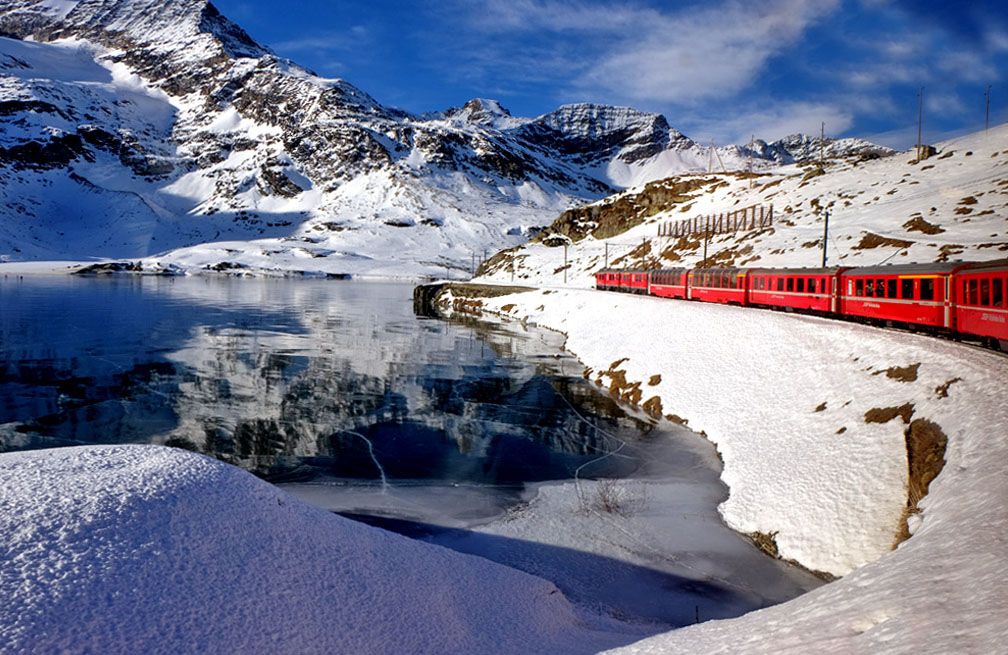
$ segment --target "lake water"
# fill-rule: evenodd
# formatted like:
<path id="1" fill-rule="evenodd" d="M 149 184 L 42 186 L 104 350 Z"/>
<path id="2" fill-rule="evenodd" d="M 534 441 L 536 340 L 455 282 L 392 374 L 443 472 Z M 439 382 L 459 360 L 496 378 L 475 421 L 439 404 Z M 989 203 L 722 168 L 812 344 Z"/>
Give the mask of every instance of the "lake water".
<path id="1" fill-rule="evenodd" d="M 657 441 L 653 422 L 628 413 L 587 386 L 578 362 L 561 352 L 562 340 L 552 333 L 459 325 L 412 315 L 410 285 L 297 280 L 129 277 L 107 279 L 55 278 L 0 279 L 0 450 L 100 443 L 166 443 L 210 454 L 277 482 L 473 485 L 516 493 L 528 482 L 571 478 L 576 468 L 618 446 L 612 435 L 633 442 L 641 456 Z M 624 476 L 640 470 L 648 457 L 607 457 L 585 470 L 586 475 Z"/>
<path id="2" fill-rule="evenodd" d="M 604 605 L 616 614 L 672 624 L 691 622 L 702 601 L 708 616 L 729 616 L 797 595 L 818 582 L 764 556 L 721 523 L 715 509 L 725 493 L 714 448 L 685 429 L 618 405 L 581 377 L 583 367 L 563 350 L 561 336 L 516 325 L 464 324 L 413 316 L 410 285 L 316 280 L 133 277 L 93 278 L 0 278 L 0 451 L 88 444 L 155 443 L 197 450 L 247 469 L 320 506 L 543 575 L 581 603 Z M 582 541 L 529 526 L 527 535 L 474 533 L 529 500 L 545 482 L 571 480 L 577 471 L 581 478 L 613 477 L 660 481 L 649 519 L 636 529 L 661 527 L 659 534 L 640 532 L 640 540 L 662 542 L 621 562 L 607 555 L 613 547 L 596 545 L 606 556 L 585 560 L 579 544 L 593 539 L 594 526 L 577 524 L 590 532 Z M 743 576 L 742 590 L 695 582 L 711 576 Z M 678 605 L 662 599 L 678 588 Z"/>

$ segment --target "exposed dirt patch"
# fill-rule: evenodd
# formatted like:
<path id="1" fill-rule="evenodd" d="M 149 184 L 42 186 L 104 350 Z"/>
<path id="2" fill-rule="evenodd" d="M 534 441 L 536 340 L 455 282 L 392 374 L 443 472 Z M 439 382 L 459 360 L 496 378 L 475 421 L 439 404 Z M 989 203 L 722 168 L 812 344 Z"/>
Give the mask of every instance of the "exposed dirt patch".
<path id="1" fill-rule="evenodd" d="M 946 262 L 952 257 L 963 253 L 965 249 L 964 246 L 957 244 L 944 244 L 939 249 L 939 254 L 935 261 Z"/>
<path id="2" fill-rule="evenodd" d="M 649 377 L 648 386 L 655 386 L 661 383 L 662 378 L 660 374 L 656 374 Z"/>
<path id="3" fill-rule="evenodd" d="M 973 210 L 972 207 L 963 206 L 955 207 L 954 214 L 959 215 L 966 215 L 972 213 Z"/>
<path id="4" fill-rule="evenodd" d="M 939 226 L 927 221 L 920 216 L 916 216 L 902 225 L 909 232 L 917 231 L 929 235 L 933 235 L 945 232 L 945 230 Z"/>
<path id="5" fill-rule="evenodd" d="M 908 427 L 905 433 L 905 439 L 908 461 L 908 480 L 907 503 L 893 547 L 910 537 L 907 521 L 910 516 L 919 512 L 918 502 L 927 495 L 930 484 L 943 470 L 948 439 L 938 424 L 926 419 L 915 419 Z"/>
<path id="6" fill-rule="evenodd" d="M 825 401 L 824 401 L 816 407 L 814 411 L 818 413 L 818 412 L 822 412 L 826 410 L 827 406 L 827 402 Z"/>
<path id="7" fill-rule="evenodd" d="M 680 252 L 694 252 L 702 246 L 702 242 L 697 238 L 684 237 L 678 239 L 660 253 L 660 257 L 671 262 L 675 262 L 682 259 Z"/>
<path id="8" fill-rule="evenodd" d="M 666 419 L 676 424 L 685 426 L 688 425 L 688 419 L 679 416 L 675 414 L 664 415 Z"/>
<path id="9" fill-rule="evenodd" d="M 776 542 L 777 531 L 766 533 L 755 531 L 748 535 L 754 544 L 758 548 L 771 557 L 776 559 L 779 558 L 779 551 Z"/>
<path id="10" fill-rule="evenodd" d="M 959 203 L 961 205 L 974 205 L 978 203 L 977 199 L 973 196 L 967 196 L 960 200 Z"/>
<path id="11" fill-rule="evenodd" d="M 955 377 L 936 387 L 935 389 L 935 393 L 938 398 L 947 398 L 949 394 L 949 389 L 954 383 L 962 381 L 962 379 L 958 377 Z"/>
<path id="12" fill-rule="evenodd" d="M 844 433 L 848 430 L 846 426 L 842 426 L 837 430 L 835 434 L 839 435 Z"/>
<path id="13" fill-rule="evenodd" d="M 717 268 L 721 267 L 726 268 L 734 267 L 737 258 L 751 254 L 754 249 L 752 243 L 740 248 L 736 246 L 720 250 L 708 256 L 705 262 L 700 262 L 696 264 L 696 268 Z"/>
<path id="14" fill-rule="evenodd" d="M 803 566 L 795 560 L 781 558 L 779 552 L 776 542 L 777 531 L 766 533 L 756 531 L 748 534 L 754 545 L 766 554 L 775 559 L 780 559 L 796 567 L 804 570 L 827 582 L 834 581 L 836 577 L 826 572 L 813 570 Z"/>
<path id="15" fill-rule="evenodd" d="M 643 223 L 647 218 L 689 202 L 702 193 L 728 184 L 718 176 L 671 178 L 649 183 L 638 193 L 621 195 L 611 200 L 564 211 L 550 226 L 534 239 L 542 241 L 552 235 L 564 235 L 576 242 L 590 235 L 598 239 L 611 238 Z"/>
<path id="16" fill-rule="evenodd" d="M 889 247 L 906 248 L 913 244 L 913 242 L 879 235 L 870 232 L 866 232 L 858 244 L 854 245 L 852 249 L 861 250 L 871 249 L 879 247 Z"/>
<path id="17" fill-rule="evenodd" d="M 909 424 L 914 411 L 914 403 L 906 403 L 897 407 L 873 408 L 867 411 L 864 416 L 865 423 L 886 423 L 897 417 L 901 417 L 904 423 Z"/>
<path id="18" fill-rule="evenodd" d="M 887 378 L 897 380 L 901 382 L 912 382 L 917 380 L 920 363 L 917 363 L 902 367 L 894 366 L 884 370 L 877 371 L 871 375 L 880 375 L 885 372 Z"/>
<path id="19" fill-rule="evenodd" d="M 611 263 L 612 266 L 618 266 L 626 260 L 639 260 L 642 268 L 659 268 L 659 263 L 655 261 L 649 263 L 645 261 L 646 256 L 650 254 L 652 249 L 651 241 L 644 241 L 627 253 L 615 259 Z"/>
<path id="20" fill-rule="evenodd" d="M 501 311 L 506 312 L 510 312 L 517 306 L 513 303 L 510 303 L 506 304 L 501 307 Z"/>
<path id="21" fill-rule="evenodd" d="M 662 417 L 662 402 L 658 395 L 651 397 L 642 404 L 642 409 L 649 414 L 657 418 Z"/>

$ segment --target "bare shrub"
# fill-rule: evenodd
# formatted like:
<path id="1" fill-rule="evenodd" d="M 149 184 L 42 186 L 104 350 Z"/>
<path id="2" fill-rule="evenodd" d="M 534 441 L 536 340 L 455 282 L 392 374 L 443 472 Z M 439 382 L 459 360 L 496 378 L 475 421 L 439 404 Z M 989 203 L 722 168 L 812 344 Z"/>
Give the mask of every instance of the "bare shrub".
<path id="1" fill-rule="evenodd" d="M 592 482 L 580 481 L 577 487 L 578 500 L 581 511 L 586 513 L 597 512 L 602 512 L 626 517 L 635 515 L 641 512 L 646 508 L 648 501 L 648 491 L 646 485 L 640 481 L 630 481 L 613 478 L 603 478 Z"/>

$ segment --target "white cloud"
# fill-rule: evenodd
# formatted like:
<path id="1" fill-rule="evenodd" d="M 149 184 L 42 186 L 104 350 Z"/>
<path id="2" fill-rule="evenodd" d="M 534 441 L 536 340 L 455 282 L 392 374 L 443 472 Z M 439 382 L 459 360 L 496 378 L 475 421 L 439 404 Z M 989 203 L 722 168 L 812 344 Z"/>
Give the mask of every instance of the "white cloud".
<path id="1" fill-rule="evenodd" d="M 749 142 L 751 135 L 769 142 L 796 133 L 819 134 L 821 123 L 825 121 L 827 135 L 841 135 L 853 125 L 854 113 L 832 103 L 802 102 L 776 102 L 771 106 L 758 107 L 745 112 L 721 113 L 707 116 L 699 120 L 687 121 L 683 124 L 698 141 L 703 142 L 712 139 L 721 144 L 731 143 L 742 144 Z"/>
<path id="2" fill-rule="evenodd" d="M 576 84 L 585 88 L 603 89 L 629 100 L 671 102 L 681 104 L 734 95 L 752 83 L 766 67 L 771 58 L 792 46 L 801 36 L 809 25 L 832 11 L 838 4 L 833 1 L 807 2 L 803 0 L 782 0 L 770 3 L 747 3 L 730 2 L 680 15 L 664 17 L 642 27 L 638 37 L 622 43 L 602 56 L 597 63 L 577 80 Z"/>
<path id="3" fill-rule="evenodd" d="M 560 40 L 574 35 L 576 44 L 558 56 L 555 51 L 544 66 L 568 71 L 567 93 L 609 98 L 611 102 L 689 104 L 701 100 L 730 97 L 750 85 L 767 66 L 770 59 L 793 45 L 810 25 L 835 10 L 840 0 L 775 0 L 757 3 L 726 0 L 715 6 L 701 4 L 665 12 L 638 4 L 614 4 L 595 2 L 559 2 L 555 0 L 488 0 L 476 8 L 454 5 L 469 28 L 485 37 L 476 46 L 495 57 L 499 67 L 514 66 L 513 53 L 495 49 L 494 42 L 503 36 L 554 32 Z M 549 46 L 529 46 L 527 54 L 534 57 L 550 50 Z"/>

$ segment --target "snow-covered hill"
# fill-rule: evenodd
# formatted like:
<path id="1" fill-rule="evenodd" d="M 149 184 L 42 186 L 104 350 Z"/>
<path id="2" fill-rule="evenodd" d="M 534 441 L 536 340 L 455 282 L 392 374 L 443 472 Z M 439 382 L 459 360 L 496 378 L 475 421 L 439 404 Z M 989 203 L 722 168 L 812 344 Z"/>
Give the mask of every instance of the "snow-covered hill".
<path id="1" fill-rule="evenodd" d="M 444 112 L 413 115 L 386 106 L 344 80 L 322 78 L 261 46 L 204 0 L 11 0 L 0 11 L 0 43 L 0 261 L 150 257 L 146 266 L 198 268 L 224 263 L 246 267 L 397 276 L 468 270 L 473 255 L 522 242 L 530 229 L 545 224 L 563 210 L 676 172 L 746 167 L 752 152 L 756 169 L 809 156 L 808 137 L 797 137 L 794 153 L 784 142 L 712 150 L 671 129 L 664 117 L 627 108 L 583 104 L 566 106 L 534 119 L 512 117 L 497 101 L 478 99 Z"/>
<path id="2" fill-rule="evenodd" d="M 706 248 L 708 266 L 781 266 L 814 267 L 821 265 L 825 210 L 829 210 L 827 264 L 837 266 L 963 260 L 988 260 L 1008 257 L 1008 124 L 939 144 L 935 155 L 918 162 L 913 152 L 878 158 L 866 151 L 856 156 L 828 160 L 823 168 L 814 162 L 780 167 L 752 177 L 741 174 L 688 174 L 661 180 L 564 213 L 533 242 L 492 256 L 483 271 L 485 280 L 553 285 L 592 286 L 594 272 L 607 263 L 619 267 L 657 267 L 700 266 L 704 264 L 703 232 L 667 237 L 663 226 L 684 220 L 724 214 L 755 206 L 773 207 L 773 226 L 711 235 Z"/>

